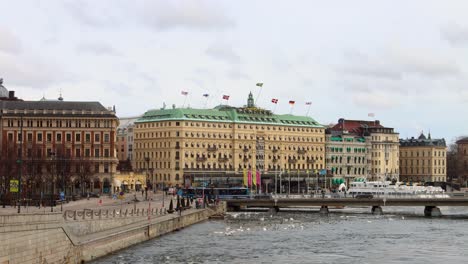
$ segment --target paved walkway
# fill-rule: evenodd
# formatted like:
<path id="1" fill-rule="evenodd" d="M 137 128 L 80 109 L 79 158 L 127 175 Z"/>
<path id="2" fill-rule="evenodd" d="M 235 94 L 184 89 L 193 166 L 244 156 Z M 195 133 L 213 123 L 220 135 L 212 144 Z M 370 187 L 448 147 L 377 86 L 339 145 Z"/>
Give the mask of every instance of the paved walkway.
<path id="1" fill-rule="evenodd" d="M 163 195 L 162 191 L 155 194 L 151 192 L 148 193 L 148 197 L 149 201 L 145 201 L 145 196 L 141 194 L 141 192 L 126 193 L 123 199 L 113 199 L 106 195 L 99 198 L 89 198 L 89 200 L 85 198 L 80 200 L 63 204 L 62 211 L 69 210 L 98 209 L 124 209 L 159 208 L 163 208 L 163 199 L 164 201 L 164 207 L 169 208 L 170 199 L 173 199 L 173 205 L 176 206 L 176 197 L 169 195 Z M 51 213 L 51 207 L 21 206 L 21 213 Z M 0 214 L 17 214 L 17 207 L 7 206 L 4 209 L 0 204 Z M 58 205 L 52 208 L 54 212 L 60 212 L 62 206 Z M 135 203 L 135 196 L 138 201 Z"/>

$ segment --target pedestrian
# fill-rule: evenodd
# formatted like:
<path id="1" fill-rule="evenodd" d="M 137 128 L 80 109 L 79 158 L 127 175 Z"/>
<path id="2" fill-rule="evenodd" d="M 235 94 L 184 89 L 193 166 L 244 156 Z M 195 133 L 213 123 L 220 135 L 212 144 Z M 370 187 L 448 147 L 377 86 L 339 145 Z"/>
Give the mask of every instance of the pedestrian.
<path id="1" fill-rule="evenodd" d="M 141 190 L 142 196 L 144 196 L 144 189 Z"/>
<path id="2" fill-rule="evenodd" d="M 89 200 L 90 196 L 89 192 L 87 192 L 87 200 Z"/>

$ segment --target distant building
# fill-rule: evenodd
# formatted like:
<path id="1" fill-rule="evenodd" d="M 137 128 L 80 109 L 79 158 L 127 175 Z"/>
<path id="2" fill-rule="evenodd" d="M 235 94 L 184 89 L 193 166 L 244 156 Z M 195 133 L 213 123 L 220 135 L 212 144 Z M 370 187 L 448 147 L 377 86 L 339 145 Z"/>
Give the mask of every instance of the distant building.
<path id="1" fill-rule="evenodd" d="M 468 137 L 464 137 L 456 141 L 457 147 L 457 176 L 462 182 L 463 186 L 467 186 L 468 174 Z"/>
<path id="2" fill-rule="evenodd" d="M 409 139 L 400 139 L 400 180 L 407 182 L 445 182 L 447 173 L 446 168 L 446 158 L 447 148 L 445 139 L 432 139 L 430 133 L 427 138 L 422 132 L 421 134 L 417 139 L 413 137 Z"/>
<path id="3" fill-rule="evenodd" d="M 329 129 L 334 133 L 342 133 L 346 138 L 354 137 L 357 142 L 353 140 L 349 142 L 348 146 L 339 146 L 335 143 L 330 142 L 330 147 L 333 145 L 335 149 L 333 156 L 339 157 L 339 163 L 330 163 L 330 168 L 342 168 L 341 173 L 346 167 L 345 174 L 342 173 L 340 175 L 346 176 L 349 165 L 348 161 L 360 160 L 360 163 L 351 163 L 353 173 L 355 167 L 359 173 L 359 169 L 365 170 L 367 180 L 399 180 L 399 134 L 395 132 L 393 128 L 382 126 L 379 120 L 372 121 L 356 120 L 348 120 L 341 118 L 338 123 Z M 367 165 L 361 162 L 364 158 Z M 331 157 L 331 148 L 329 152 Z M 335 150 L 338 146 L 338 151 Z M 354 176 L 347 176 L 352 178 Z"/>
<path id="4" fill-rule="evenodd" d="M 133 160 L 134 142 L 134 122 L 140 117 L 128 117 L 124 118 L 119 118 L 119 126 L 117 129 L 117 138 L 116 147 L 117 156 L 119 160 L 119 169 L 123 171 L 131 171 L 132 167 L 131 165 Z"/>
<path id="5" fill-rule="evenodd" d="M 308 174 L 325 167 L 325 140 L 324 127 L 311 117 L 288 115 L 277 115 L 268 110 L 255 107 L 252 94 L 250 93 L 246 107 L 219 106 L 213 109 L 200 109 L 180 108 L 153 110 L 148 111 L 135 122 L 135 148 L 134 163 L 136 169 L 148 173 L 150 181 L 157 185 L 199 185 L 203 180 L 208 184 L 220 186 L 222 185 L 241 186 L 244 172 L 257 170 L 262 174 L 262 190 L 273 191 L 275 175 L 279 176 L 281 171 L 283 179 L 291 175 L 305 179 Z"/>
<path id="6" fill-rule="evenodd" d="M 118 120 L 113 109 L 106 108 L 98 102 L 84 102 L 66 101 L 61 97 L 57 100 L 23 101 L 18 99 L 14 100 L 14 95 L 10 90 L 8 98 L 0 99 L 0 177 L 3 187 L 7 186 L 9 179 L 17 178 L 21 167 L 25 194 L 34 195 L 53 193 L 57 194 L 65 185 L 67 195 L 90 191 L 103 193 L 111 191 L 112 181 L 112 174 L 116 172 L 117 160 L 115 153 L 115 132 L 118 124 Z M 4 87 L 0 86 L 0 95 L 5 95 Z"/>
<path id="7" fill-rule="evenodd" d="M 346 130 L 333 129 L 333 127 L 326 130 L 326 166 L 329 172 L 334 178 L 341 179 L 349 186 L 349 183 L 359 178 L 367 179 L 371 172 L 371 153 L 372 147 L 370 135 L 355 133 L 351 133 Z"/>

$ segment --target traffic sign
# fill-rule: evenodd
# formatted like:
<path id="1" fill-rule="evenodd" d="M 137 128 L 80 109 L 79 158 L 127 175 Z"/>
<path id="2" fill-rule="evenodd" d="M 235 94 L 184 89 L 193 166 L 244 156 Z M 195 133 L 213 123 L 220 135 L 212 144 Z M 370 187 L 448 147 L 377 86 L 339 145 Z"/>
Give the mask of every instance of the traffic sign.
<path id="1" fill-rule="evenodd" d="M 10 180 L 10 192 L 18 192 L 19 190 L 19 182 L 20 181 L 16 180 L 12 179 L 14 180 Z"/>

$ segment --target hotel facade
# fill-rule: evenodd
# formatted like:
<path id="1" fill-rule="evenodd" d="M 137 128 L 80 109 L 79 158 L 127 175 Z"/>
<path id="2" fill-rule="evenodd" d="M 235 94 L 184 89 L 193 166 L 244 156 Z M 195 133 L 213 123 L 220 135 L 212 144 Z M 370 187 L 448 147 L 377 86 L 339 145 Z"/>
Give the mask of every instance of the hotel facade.
<path id="1" fill-rule="evenodd" d="M 136 170 L 143 171 L 148 175 L 148 181 L 155 186 L 198 186 L 202 181 L 213 186 L 242 186 L 243 174 L 247 171 L 259 171 L 262 176 L 262 190 L 272 190 L 275 177 L 286 177 L 291 176 L 304 178 L 309 174 L 325 168 L 325 128 L 311 117 L 288 115 L 277 115 L 268 110 L 255 107 L 251 92 L 246 107 L 234 107 L 222 105 L 212 109 L 200 109 L 180 108 L 153 110 L 148 111 L 135 122 L 134 130 L 135 152 L 133 163 Z"/>

